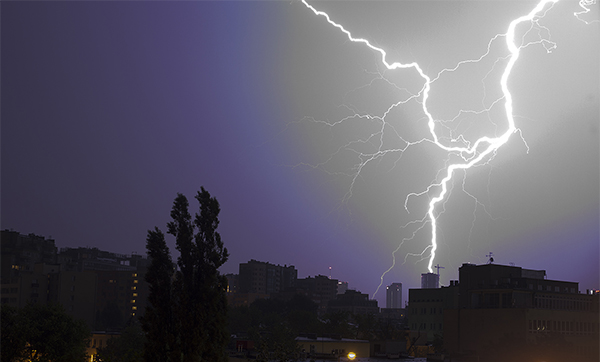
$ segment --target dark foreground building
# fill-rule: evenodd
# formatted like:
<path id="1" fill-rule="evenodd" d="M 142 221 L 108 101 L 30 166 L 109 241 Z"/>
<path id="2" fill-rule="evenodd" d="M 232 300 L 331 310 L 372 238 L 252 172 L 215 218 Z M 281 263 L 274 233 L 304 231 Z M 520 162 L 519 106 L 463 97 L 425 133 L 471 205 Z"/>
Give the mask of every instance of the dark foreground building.
<path id="1" fill-rule="evenodd" d="M 446 352 L 466 360 L 505 361 L 595 361 L 599 361 L 599 295 L 595 293 L 579 293 L 578 283 L 546 279 L 546 273 L 542 270 L 529 270 L 518 267 L 490 264 L 482 265 L 464 264 L 459 269 L 459 304 L 457 308 L 445 309 L 443 313 L 443 341 Z"/>

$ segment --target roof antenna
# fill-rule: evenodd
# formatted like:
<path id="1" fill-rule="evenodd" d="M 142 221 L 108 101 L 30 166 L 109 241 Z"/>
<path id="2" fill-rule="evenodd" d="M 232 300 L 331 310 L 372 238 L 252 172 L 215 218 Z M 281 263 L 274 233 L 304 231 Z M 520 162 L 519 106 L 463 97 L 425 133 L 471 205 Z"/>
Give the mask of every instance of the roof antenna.
<path id="1" fill-rule="evenodd" d="M 439 270 L 441 269 L 445 269 L 445 267 L 438 266 L 440 265 L 438 264 L 435 266 L 433 267 L 437 269 L 437 274 L 439 278 L 440 275 Z"/>
<path id="2" fill-rule="evenodd" d="M 490 253 L 485 256 L 489 258 L 488 260 L 488 264 L 492 264 L 494 262 L 493 253 L 494 252 L 488 252 Z"/>

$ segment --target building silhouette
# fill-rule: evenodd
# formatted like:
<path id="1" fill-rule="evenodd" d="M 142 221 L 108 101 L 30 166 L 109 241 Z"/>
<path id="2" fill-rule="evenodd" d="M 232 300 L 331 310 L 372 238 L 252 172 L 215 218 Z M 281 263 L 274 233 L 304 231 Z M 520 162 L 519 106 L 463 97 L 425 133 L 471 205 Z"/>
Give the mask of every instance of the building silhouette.
<path id="1" fill-rule="evenodd" d="M 535 359 L 544 360 L 560 359 L 564 360 L 599 361 L 599 294 L 579 293 L 578 283 L 547 279 L 545 270 L 532 270 L 519 267 L 494 264 L 477 265 L 464 263 L 459 269 L 459 281 L 451 281 L 449 286 L 436 289 L 409 289 L 408 316 L 412 339 L 421 344 L 430 344 L 443 339 L 443 348 L 450 355 L 465 359 L 526 361 Z"/>
<path id="2" fill-rule="evenodd" d="M 449 286 L 443 286 L 440 288 L 431 288 L 409 289 L 408 310 L 409 327 L 411 331 L 411 337 L 420 344 L 431 344 L 435 339 L 444 337 L 444 310 L 458 307 L 458 281 L 451 281 Z"/>
<path id="3" fill-rule="evenodd" d="M 318 309 L 317 310 L 319 315 L 324 315 L 327 311 L 329 301 L 333 300 L 337 297 L 338 280 L 329 278 L 329 277 L 322 275 L 316 275 L 318 276 L 298 279 L 296 284 L 297 286 L 292 293 L 305 295 L 318 305 Z"/>
<path id="4" fill-rule="evenodd" d="M 297 271 L 294 266 L 287 266 L 276 265 L 266 262 L 261 262 L 253 259 L 248 262 L 239 264 L 239 293 L 252 293 L 268 295 L 286 290 L 294 287 L 297 279 Z"/>
<path id="5" fill-rule="evenodd" d="M 39 303 L 43 304 L 58 303 L 63 305 L 67 313 L 86 322 L 92 330 L 105 329 L 120 329 L 129 319 L 141 316 L 145 310 L 148 293 L 148 287 L 144 277 L 148 263 L 147 259 L 139 255 L 126 255 L 102 251 L 96 248 L 63 248 L 58 251 L 53 240 L 31 234 L 26 235 L 4 229 L 1 233 L 1 303 L 20 308 L 29 303 Z"/>
<path id="6" fill-rule="evenodd" d="M 377 300 L 370 300 L 368 295 L 355 290 L 348 290 L 343 294 L 338 294 L 335 299 L 329 301 L 328 306 L 328 313 L 347 312 L 354 314 L 379 314 L 379 309 Z"/>
<path id="7" fill-rule="evenodd" d="M 397 309 L 402 308 L 402 283 L 393 283 L 386 288 L 386 308 L 392 308 Z"/>

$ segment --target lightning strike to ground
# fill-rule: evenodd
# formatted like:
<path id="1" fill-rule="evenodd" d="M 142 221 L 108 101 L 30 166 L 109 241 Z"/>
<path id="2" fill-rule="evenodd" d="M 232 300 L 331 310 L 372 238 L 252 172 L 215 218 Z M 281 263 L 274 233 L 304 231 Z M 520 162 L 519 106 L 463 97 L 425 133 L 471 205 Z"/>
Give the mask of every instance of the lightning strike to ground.
<path id="1" fill-rule="evenodd" d="M 374 294 L 375 295 L 383 283 L 384 276 L 393 269 L 396 263 L 395 255 L 405 242 L 412 240 L 427 224 L 431 224 L 431 239 L 429 245 L 419 254 L 407 254 L 404 260 L 411 255 L 429 259 L 427 269 L 433 274 L 433 264 L 438 246 L 437 234 L 438 230 L 437 218 L 441 212 L 435 210 L 447 201 L 449 194 L 449 184 L 458 170 L 465 171 L 477 166 L 488 163 L 494 158 L 499 148 L 506 144 L 512 135 L 516 133 L 520 134 L 520 129 L 516 126 L 513 114 L 513 98 L 508 86 L 508 81 L 514 66 L 520 56 L 521 50 L 528 46 L 538 44 L 543 46 L 549 54 L 557 46 L 550 38 L 550 31 L 539 23 L 558 0 L 542 0 L 526 14 L 515 19 L 510 22 L 505 33 L 496 35 L 489 41 L 486 52 L 478 58 L 460 61 L 454 67 L 443 69 L 432 78 L 426 74 L 417 62 L 406 63 L 389 62 L 386 50 L 372 44 L 369 40 L 353 36 L 344 26 L 334 21 L 326 12 L 318 10 L 305 0 L 300 1 L 316 15 L 324 17 L 329 24 L 343 32 L 351 42 L 362 44 L 378 54 L 381 62 L 387 70 L 410 69 L 416 71 L 423 81 L 423 85 L 418 93 L 391 105 L 382 116 L 357 114 L 350 116 L 368 120 L 377 119 L 383 123 L 379 135 L 383 138 L 383 129 L 387 115 L 396 107 L 414 99 L 419 100 L 426 118 L 430 137 L 411 142 L 405 140 L 406 146 L 400 149 L 385 150 L 380 147 L 378 151 L 371 154 L 360 154 L 362 162 L 356 168 L 349 191 L 344 198 L 345 200 L 352 196 L 352 189 L 364 166 L 390 152 L 404 152 L 408 147 L 428 141 L 450 155 L 460 156 L 460 162 L 449 162 L 437 175 L 443 175 L 440 181 L 429 184 L 423 191 L 408 194 L 405 200 L 404 208 L 409 212 L 407 204 L 410 198 L 425 195 L 438 190 L 437 195 L 430 199 L 426 214 L 420 219 L 412 220 L 400 229 L 416 224 L 420 226 L 413 231 L 411 236 L 403 239 L 392 253 L 392 266 L 381 275 L 381 281 Z M 456 71 L 465 64 L 479 62 L 489 55 L 492 44 L 503 37 L 509 54 L 502 58 L 506 63 L 499 81 L 502 96 L 492 102 L 490 106 L 480 111 L 460 110 L 459 115 L 465 113 L 479 113 L 489 112 L 491 108 L 503 101 L 506 129 L 502 134 L 494 136 L 482 136 L 472 143 L 460 134 L 448 140 L 438 134 L 438 128 L 444 121 L 435 119 L 428 108 L 428 101 L 432 86 L 444 73 Z M 582 0 L 578 2 L 582 10 L 573 14 L 578 20 L 590 24 L 581 18 L 590 11 L 590 6 L 595 4 L 596 0 Z M 520 24 L 529 24 L 529 29 L 518 39 L 515 31 Z M 534 41 L 525 41 L 525 35 L 536 30 L 539 37 Z M 335 123 L 340 123 L 351 117 L 347 117 Z M 522 142 L 529 148 L 521 135 Z M 467 194 L 475 199 L 478 204 L 479 202 L 473 195 Z"/>

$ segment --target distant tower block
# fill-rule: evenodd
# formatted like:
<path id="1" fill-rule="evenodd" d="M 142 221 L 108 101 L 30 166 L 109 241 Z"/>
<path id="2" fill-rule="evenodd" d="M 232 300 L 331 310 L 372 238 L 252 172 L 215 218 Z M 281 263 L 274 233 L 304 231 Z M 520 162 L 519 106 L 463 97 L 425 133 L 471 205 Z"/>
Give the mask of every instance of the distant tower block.
<path id="1" fill-rule="evenodd" d="M 398 309 L 402 308 L 402 283 L 394 283 L 388 286 L 387 285 L 386 296 L 386 308 L 394 308 Z"/>
<path id="2" fill-rule="evenodd" d="M 439 288 L 439 275 L 438 275 L 434 273 L 423 273 L 425 274 L 421 274 L 421 289 Z"/>

